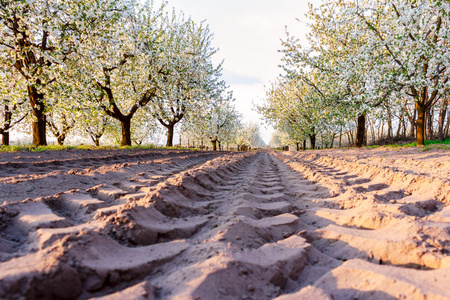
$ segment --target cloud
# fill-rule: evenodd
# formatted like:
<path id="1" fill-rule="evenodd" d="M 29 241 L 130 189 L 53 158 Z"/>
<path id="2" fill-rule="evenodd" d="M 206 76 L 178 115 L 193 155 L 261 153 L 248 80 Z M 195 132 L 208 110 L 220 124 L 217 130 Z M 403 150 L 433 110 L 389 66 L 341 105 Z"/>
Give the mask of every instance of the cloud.
<path id="1" fill-rule="evenodd" d="M 251 76 L 245 75 L 229 70 L 224 69 L 222 78 L 226 81 L 227 84 L 236 85 L 255 85 L 262 84 L 263 80 L 260 78 L 255 76 Z"/>

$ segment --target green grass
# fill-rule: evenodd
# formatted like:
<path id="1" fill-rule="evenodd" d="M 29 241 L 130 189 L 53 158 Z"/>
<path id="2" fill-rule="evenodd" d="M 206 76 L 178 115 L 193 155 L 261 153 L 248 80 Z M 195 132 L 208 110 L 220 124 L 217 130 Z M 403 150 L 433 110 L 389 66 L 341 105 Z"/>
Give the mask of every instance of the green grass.
<path id="1" fill-rule="evenodd" d="M 408 147 L 407 145 L 397 144 L 389 144 L 391 145 L 386 145 L 383 147 L 390 148 L 395 148 Z"/>
<path id="2" fill-rule="evenodd" d="M 450 138 L 449 138 L 444 141 L 426 141 L 424 146 L 423 151 L 427 151 L 431 149 L 439 149 L 450 150 Z"/>
<path id="3" fill-rule="evenodd" d="M 427 145 L 436 144 L 445 144 L 450 145 L 450 138 L 448 138 L 444 141 L 425 141 L 425 142 L 426 147 Z"/>
<path id="4" fill-rule="evenodd" d="M 375 149 L 381 147 L 380 145 L 372 145 L 370 146 L 366 146 L 365 148 L 371 149 Z"/>
<path id="5" fill-rule="evenodd" d="M 50 145 L 46 146 L 39 146 L 35 147 L 35 146 L 20 145 L 16 145 L 14 146 L 1 146 L 0 148 L 0 152 L 7 152 L 28 151 L 32 152 L 53 151 L 67 150 L 74 149 L 84 150 L 99 149 L 111 149 L 114 147 L 96 147 L 87 145 L 73 146 Z"/>
<path id="6" fill-rule="evenodd" d="M 428 140 L 424 142 L 425 146 L 424 145 L 423 151 L 427 151 L 431 149 L 450 149 L 450 138 L 449 138 L 444 141 L 434 140 Z M 418 143 L 414 142 L 413 143 L 407 144 L 402 147 L 416 147 Z"/>
<path id="7" fill-rule="evenodd" d="M 180 150 L 184 150 L 199 151 L 202 149 L 198 148 L 194 148 L 178 147 L 160 147 L 158 148 L 165 149 Z"/>
<path id="8" fill-rule="evenodd" d="M 449 138 L 444 141 L 435 140 L 431 140 L 425 141 L 425 145 L 423 149 L 423 151 L 427 151 L 431 149 L 445 149 L 450 150 L 450 138 Z M 372 149 L 378 148 L 380 147 L 397 149 L 398 148 L 403 148 L 416 147 L 418 143 L 414 142 L 411 142 L 413 143 L 405 144 L 393 144 L 381 146 L 377 145 L 374 145 L 365 147 L 365 148 Z"/>
<path id="9" fill-rule="evenodd" d="M 22 145 L 18 146 L 14 145 L 15 146 L 0 146 L 0 152 L 7 152 L 28 151 L 32 152 L 53 151 L 70 150 L 74 149 L 79 150 L 121 150 L 119 149 L 128 150 L 132 150 L 139 149 L 143 150 L 148 149 L 162 149 L 185 150 L 198 151 L 201 149 L 195 148 L 171 147 L 159 147 L 154 145 L 134 146 L 102 146 L 98 147 L 89 145 L 69 146 L 54 145 L 42 146 L 36 146 L 38 147 L 32 146 Z"/>

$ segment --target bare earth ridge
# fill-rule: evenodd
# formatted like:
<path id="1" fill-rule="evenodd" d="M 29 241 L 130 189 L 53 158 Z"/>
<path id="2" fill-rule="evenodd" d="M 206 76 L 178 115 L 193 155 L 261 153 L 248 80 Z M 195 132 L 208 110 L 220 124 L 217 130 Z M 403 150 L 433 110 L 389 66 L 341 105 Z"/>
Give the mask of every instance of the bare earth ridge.
<path id="1" fill-rule="evenodd" d="M 390 150 L 382 149 L 330 150 L 299 152 L 279 152 L 267 151 L 239 153 L 154 150 L 109 150 L 0 153 L 0 222 L 0 299 L 330 299 L 450 299 L 450 155 L 442 150 L 421 151 L 417 149 Z"/>

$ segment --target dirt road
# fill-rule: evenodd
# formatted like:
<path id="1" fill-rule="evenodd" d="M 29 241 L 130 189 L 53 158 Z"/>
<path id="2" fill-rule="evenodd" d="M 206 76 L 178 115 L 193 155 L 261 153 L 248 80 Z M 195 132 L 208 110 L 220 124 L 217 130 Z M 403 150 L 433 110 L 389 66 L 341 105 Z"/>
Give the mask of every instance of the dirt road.
<path id="1" fill-rule="evenodd" d="M 271 152 L 223 153 L 155 150 L 76 151 L 0 154 L 0 241 L 0 298 L 21 299 L 298 299 L 449 299 L 450 273 L 450 155 L 440 150 L 421 152 L 415 149 L 393 151 L 379 150 L 336 150 L 308 152 Z"/>

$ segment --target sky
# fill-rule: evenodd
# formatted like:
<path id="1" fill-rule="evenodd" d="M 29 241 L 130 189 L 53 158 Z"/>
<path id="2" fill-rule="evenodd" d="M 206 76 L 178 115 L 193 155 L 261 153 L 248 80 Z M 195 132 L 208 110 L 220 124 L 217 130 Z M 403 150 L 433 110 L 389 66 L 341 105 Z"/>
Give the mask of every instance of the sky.
<path id="1" fill-rule="evenodd" d="M 199 22 L 205 20 L 214 36 L 213 41 L 213 46 L 220 49 L 214 59 L 216 64 L 223 60 L 223 78 L 230 87 L 236 100 L 236 107 L 244 117 L 245 121 L 256 122 L 260 124 L 262 138 L 268 144 L 270 140 L 273 128 L 267 126 L 258 113 L 253 110 L 254 104 L 261 103 L 264 97 L 266 88 L 271 84 L 282 71 L 279 67 L 282 55 L 276 51 L 281 49 L 281 39 L 285 39 L 286 25 L 290 34 L 300 39 L 302 43 L 306 43 L 305 37 L 308 32 L 307 19 L 304 14 L 308 11 L 308 3 L 318 6 L 321 0 L 172 0 L 168 0 L 168 6 L 183 11 L 186 16 L 191 16 L 194 21 Z"/>

